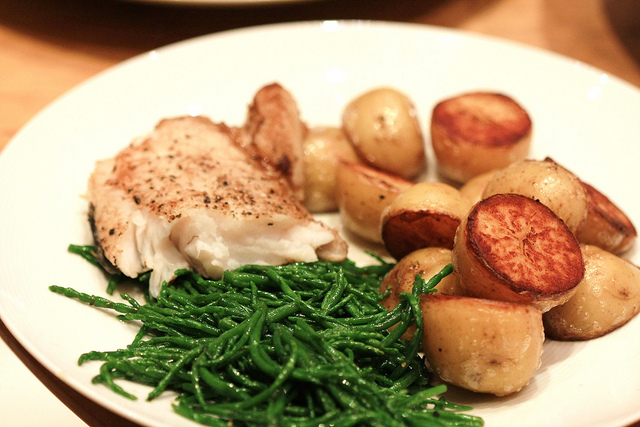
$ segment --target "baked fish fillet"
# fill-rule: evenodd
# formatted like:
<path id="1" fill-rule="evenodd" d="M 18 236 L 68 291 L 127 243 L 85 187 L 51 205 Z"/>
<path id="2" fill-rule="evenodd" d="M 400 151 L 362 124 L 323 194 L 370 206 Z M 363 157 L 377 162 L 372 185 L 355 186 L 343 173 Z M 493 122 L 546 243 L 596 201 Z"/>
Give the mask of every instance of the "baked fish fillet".
<path id="1" fill-rule="evenodd" d="M 133 143 L 112 159 L 99 161 L 89 181 L 88 192 L 90 215 L 95 241 L 103 261 L 131 278 L 151 270 L 150 294 L 157 297 L 163 281 L 172 281 L 176 269 L 189 267 L 206 277 L 217 279 L 226 270 L 249 264 L 277 265 L 295 261 L 342 260 L 346 258 L 347 246 L 334 230 L 314 220 L 293 192 L 280 172 L 257 160 L 255 154 L 246 149 L 248 136 L 245 131 L 214 123 L 204 117 L 183 117 L 162 120 L 147 137 Z"/>

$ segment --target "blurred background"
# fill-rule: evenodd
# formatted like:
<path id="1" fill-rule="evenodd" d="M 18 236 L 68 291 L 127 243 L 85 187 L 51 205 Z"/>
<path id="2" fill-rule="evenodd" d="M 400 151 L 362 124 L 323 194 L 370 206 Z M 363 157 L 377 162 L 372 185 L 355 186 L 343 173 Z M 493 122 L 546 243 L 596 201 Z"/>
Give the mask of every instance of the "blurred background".
<path id="1" fill-rule="evenodd" d="M 640 2 L 633 0 L 334 0 L 277 1 L 259 0 L 261 4 L 239 3 L 246 0 L 143 0 L 138 1 L 108 0 L 3 0 L 0 4 L 0 149 L 26 121 L 54 99 L 85 79 L 114 64 L 140 53 L 174 42 L 201 35 L 242 27 L 281 22 L 333 19 L 358 19 L 406 22 L 442 26 L 502 37 L 563 54 L 602 69 L 640 87 Z M 220 1 L 237 2 L 233 5 L 220 6 Z M 202 2 L 192 6 L 189 2 Z"/>

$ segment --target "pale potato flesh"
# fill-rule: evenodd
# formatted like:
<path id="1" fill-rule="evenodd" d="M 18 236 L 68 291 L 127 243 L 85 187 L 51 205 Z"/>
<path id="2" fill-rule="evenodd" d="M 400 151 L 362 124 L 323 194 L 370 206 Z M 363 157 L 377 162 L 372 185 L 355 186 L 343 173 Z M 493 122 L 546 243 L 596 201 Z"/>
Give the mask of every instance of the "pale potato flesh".
<path id="1" fill-rule="evenodd" d="M 336 196 L 337 171 L 341 162 L 350 162 L 355 163 L 359 162 L 358 156 L 350 143 L 340 128 L 332 127 L 317 127 L 309 129 L 306 135 L 303 144 L 304 176 L 304 205 L 312 213 L 335 211 L 338 207 Z"/>
<path id="2" fill-rule="evenodd" d="M 395 308 L 400 302 L 400 293 L 412 293 L 416 275 L 427 281 L 437 274 L 444 268 L 451 263 L 451 250 L 443 248 L 431 247 L 417 250 L 402 258 L 385 277 L 380 286 L 380 293 L 390 290 L 389 295 L 380 303 L 389 310 Z M 452 273 L 442 278 L 435 288 L 438 294 L 453 295 L 465 295 L 464 289 L 460 286 L 456 273 Z M 416 327 L 411 327 L 402 337 L 406 339 L 411 339 Z"/>
<path id="3" fill-rule="evenodd" d="M 483 194 L 488 184 L 494 176 L 495 171 L 490 171 L 476 176 L 472 178 L 460 187 L 460 191 L 463 196 L 469 200 L 471 206 L 483 199 Z"/>
<path id="4" fill-rule="evenodd" d="M 563 220 L 574 234 L 582 227 L 586 219 L 587 211 L 587 198 L 585 190 L 577 177 L 566 169 L 551 160 L 523 160 L 497 172 L 484 190 L 483 198 L 502 193 L 513 193 L 523 195 L 539 201 L 548 207 Z"/>
<path id="5" fill-rule="evenodd" d="M 421 304 L 422 308 L 424 329 L 422 349 L 430 366 L 444 381 L 472 391 L 492 394 L 503 396 L 517 392 L 527 385 L 539 367 L 544 340 L 541 312 L 532 306 L 459 296 L 433 295 L 422 299 Z"/>
<path id="6" fill-rule="evenodd" d="M 413 178 L 423 171 L 426 165 L 426 159 L 424 139 L 414 106 L 407 96 L 392 88 L 378 88 L 367 92 L 354 99 L 345 107 L 342 118 L 343 129 L 360 156 L 371 165 L 386 172 L 408 179 Z"/>
<path id="7" fill-rule="evenodd" d="M 631 263 L 600 248 L 590 245 L 582 245 L 582 250 L 585 263 L 585 276 L 579 284 L 573 297 L 562 305 L 554 308 L 543 316 L 546 334 L 557 340 L 587 340 L 602 336 L 624 325 L 640 311 L 640 269 Z"/>
<path id="8" fill-rule="evenodd" d="M 353 233 L 369 242 L 382 243 L 380 224 L 382 213 L 401 192 L 411 187 L 414 183 L 383 172 L 362 164 L 350 163 L 342 163 L 338 168 L 336 179 L 336 198 L 341 219 L 344 226 Z"/>

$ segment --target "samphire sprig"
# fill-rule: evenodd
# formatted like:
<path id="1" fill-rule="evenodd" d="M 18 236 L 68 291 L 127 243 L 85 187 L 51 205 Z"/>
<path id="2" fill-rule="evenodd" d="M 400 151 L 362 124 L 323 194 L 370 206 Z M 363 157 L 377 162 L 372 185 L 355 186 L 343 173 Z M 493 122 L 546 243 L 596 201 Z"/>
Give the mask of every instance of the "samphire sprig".
<path id="1" fill-rule="evenodd" d="M 445 385 L 429 386 L 429 373 L 418 353 L 422 334 L 420 294 L 434 291 L 433 287 L 452 270 L 450 265 L 427 282 L 417 277 L 413 293 L 401 294 L 401 304 L 389 312 L 381 305 L 380 282 L 393 266 L 378 258 L 378 264 L 359 268 L 353 261 L 300 263 L 274 267 L 250 265 L 226 272 L 220 280 L 208 280 L 188 270 L 177 270 L 177 279 L 162 288 L 158 298 L 140 303 L 125 293 L 121 295 L 124 303 L 52 285 L 50 290 L 91 305 L 116 311 L 120 320 L 142 323 L 140 331 L 126 348 L 113 351 L 91 351 L 80 356 L 79 363 L 102 361 L 99 373 L 93 380 L 130 399 L 137 398 L 121 387 L 119 378 L 152 386 L 147 400 L 154 399 L 167 389 L 178 393 L 173 408 L 179 414 L 202 424 L 214 426 L 310 426 L 327 425 L 346 426 L 483 425 L 482 419 L 465 413 L 472 408 L 451 403 L 440 397 L 446 390 Z M 92 247 L 71 246 L 69 250 L 91 260 Z M 416 330 L 411 341 L 402 340 L 403 333 L 415 325 Z M 109 283 L 118 283 L 120 278 L 110 277 Z"/>

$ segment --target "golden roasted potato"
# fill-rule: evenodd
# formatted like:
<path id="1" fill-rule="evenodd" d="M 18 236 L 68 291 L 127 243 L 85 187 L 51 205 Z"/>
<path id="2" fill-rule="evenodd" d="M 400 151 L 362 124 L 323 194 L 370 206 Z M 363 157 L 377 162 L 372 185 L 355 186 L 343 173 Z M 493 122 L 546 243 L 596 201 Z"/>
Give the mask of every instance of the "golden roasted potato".
<path id="1" fill-rule="evenodd" d="M 393 309 L 401 302 L 399 295 L 406 292 L 412 293 L 416 275 L 420 275 L 425 281 L 429 280 L 444 268 L 451 263 L 451 250 L 443 248 L 430 247 L 417 250 L 402 258 L 384 278 L 380 286 L 380 292 L 384 293 L 389 288 L 391 293 L 380 303 L 389 310 Z M 442 279 L 435 287 L 438 294 L 453 295 L 465 295 L 459 284 L 455 273 L 451 273 Z M 402 338 L 411 339 L 415 331 L 415 327 L 410 327 Z"/>
<path id="2" fill-rule="evenodd" d="M 513 193 L 520 194 L 541 202 L 548 207 L 563 220 L 574 234 L 582 227 L 586 219 L 587 211 L 587 197 L 585 189 L 579 179 L 566 169 L 549 159 L 541 161 L 533 160 L 524 160 L 496 172 L 488 184 L 483 194 L 483 198 L 502 193 Z"/>
<path id="3" fill-rule="evenodd" d="M 424 140 L 414 107 L 412 103 L 407 96 L 392 88 L 378 88 L 365 93 L 350 102 L 344 109 L 342 119 L 342 126 L 347 136 L 354 146 L 359 155 L 371 165 L 386 172 L 408 179 L 415 177 L 425 168 L 426 158 Z"/>
<path id="4" fill-rule="evenodd" d="M 544 312 L 567 301 L 573 294 L 584 273 L 584 266 L 579 243 L 561 219 L 542 203 L 518 194 L 498 194 L 482 200 L 474 206 L 457 229 L 452 256 L 452 263 L 462 286 L 469 294 L 478 297 L 533 305 Z"/>
<path id="5" fill-rule="evenodd" d="M 429 365 L 444 381 L 472 391 L 504 396 L 518 391 L 528 384 L 540 365 L 544 339 L 541 311 L 532 306 L 475 298 L 433 294 L 422 298 L 421 303 L 424 328 L 422 349 Z"/>
<path id="6" fill-rule="evenodd" d="M 342 163 L 338 168 L 336 179 L 336 198 L 341 219 L 344 226 L 356 235 L 373 242 L 381 243 L 380 222 L 383 210 L 403 191 L 411 187 L 414 183 L 380 171 L 362 164 L 350 163 Z"/>
<path id="7" fill-rule="evenodd" d="M 357 163 L 360 159 L 340 128 L 332 127 L 316 127 L 309 130 L 303 142 L 304 178 L 304 204 L 310 212 L 325 212 L 337 210 L 337 203 L 335 195 L 337 169 L 342 161 Z"/>
<path id="8" fill-rule="evenodd" d="M 623 211 L 608 198 L 594 187 L 588 184 L 583 182 L 587 197 L 587 213 L 585 225 L 577 232 L 577 237 L 580 243 L 594 245 L 602 248 L 605 250 L 615 254 L 620 254 L 630 249 L 637 236 L 636 230 L 633 224 Z"/>
<path id="9" fill-rule="evenodd" d="M 381 283 L 380 288 L 381 293 L 390 288 L 390 295 L 382 301 L 382 305 L 391 310 L 397 306 L 400 301 L 399 294 L 406 292 L 412 292 L 416 274 L 420 275 L 426 282 L 438 273 L 451 262 L 451 250 L 449 249 L 434 247 L 429 247 L 416 250 L 402 258 L 386 276 Z M 463 289 L 459 286 L 456 273 L 452 273 L 441 280 L 435 288 L 439 293 L 449 295 L 465 295 Z"/>
<path id="10" fill-rule="evenodd" d="M 462 195 L 470 201 L 471 205 L 474 205 L 481 200 L 485 189 L 489 182 L 492 178 L 496 171 L 490 171 L 492 172 L 487 172 L 472 178 L 459 188 Z"/>
<path id="11" fill-rule="evenodd" d="M 461 195 L 460 191 L 446 184 L 438 182 L 420 182 L 400 194 L 389 206 L 382 215 L 382 239 L 389 253 L 398 260 L 417 249 L 434 246 L 451 249 L 456 229 L 470 208 L 470 202 Z"/>
<path id="12" fill-rule="evenodd" d="M 582 249 L 585 266 L 585 275 L 582 281 L 578 284 L 575 295 L 562 305 L 554 308 L 544 314 L 543 319 L 546 334 L 551 338 L 559 340 L 586 340 L 602 336 L 625 324 L 640 312 L 640 269 L 636 266 L 625 260 L 600 248 L 590 245 L 582 245 Z"/>
<path id="13" fill-rule="evenodd" d="M 516 101 L 505 95 L 488 92 L 475 92 L 452 97 L 437 104 L 432 112 L 431 125 L 431 139 L 439 171 L 445 177 L 458 182 L 465 182 L 474 177 L 487 172 L 503 168 L 526 157 L 529 151 L 531 141 L 532 123 L 528 114 Z"/>

